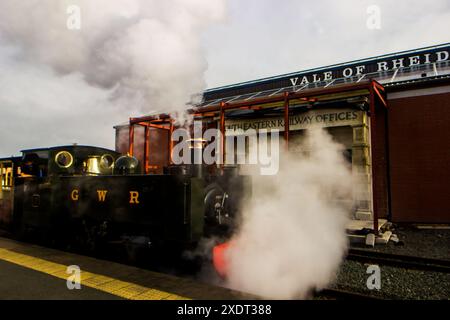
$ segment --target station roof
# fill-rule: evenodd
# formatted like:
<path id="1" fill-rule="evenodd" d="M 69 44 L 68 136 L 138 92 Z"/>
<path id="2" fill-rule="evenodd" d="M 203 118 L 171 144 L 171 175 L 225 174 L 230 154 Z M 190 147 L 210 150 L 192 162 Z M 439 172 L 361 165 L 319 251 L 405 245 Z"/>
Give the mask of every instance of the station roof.
<path id="1" fill-rule="evenodd" d="M 382 85 L 387 90 L 401 90 L 405 87 L 415 85 L 450 81 L 450 43 L 389 54 L 311 69 L 214 88 L 206 90 L 201 96 L 201 102 L 186 104 L 189 112 L 205 112 L 216 109 L 221 105 L 253 105 L 259 101 L 280 100 L 285 93 L 291 97 L 296 96 L 313 96 L 316 92 L 331 91 L 335 97 L 341 88 L 357 87 L 369 83 L 373 80 Z M 127 126 L 131 123 L 138 123 L 146 121 L 170 119 L 170 114 L 149 114 L 136 118 L 130 118 L 130 123 L 115 126 L 116 129 Z M 234 110 L 231 115 L 244 115 L 251 112 L 244 110 Z"/>
<path id="2" fill-rule="evenodd" d="M 417 82 L 446 78 L 450 78 L 450 43 L 440 45 L 390 54 L 317 68 L 266 78 L 234 84 L 206 90 L 203 95 L 203 101 L 195 107 L 206 107 L 217 104 L 251 100 L 256 98 L 269 97 L 284 92 L 299 92 L 319 88 L 326 88 L 349 83 L 358 83 L 363 80 L 373 79 L 386 87 L 390 87 L 406 83 Z"/>

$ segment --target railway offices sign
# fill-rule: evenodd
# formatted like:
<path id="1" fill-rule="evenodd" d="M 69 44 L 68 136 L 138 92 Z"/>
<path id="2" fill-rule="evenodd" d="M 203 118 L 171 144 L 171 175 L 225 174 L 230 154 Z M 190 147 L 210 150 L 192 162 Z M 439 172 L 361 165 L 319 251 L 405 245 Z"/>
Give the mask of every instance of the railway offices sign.
<path id="1" fill-rule="evenodd" d="M 363 120 L 363 111 L 361 111 L 350 109 L 327 109 L 325 110 L 311 110 L 307 112 L 290 116 L 289 123 L 290 130 L 301 130 L 313 127 L 325 127 L 348 126 L 360 124 Z M 263 129 L 284 131 L 284 119 L 281 115 L 281 117 L 250 119 L 226 120 L 225 124 L 226 134 L 230 136 L 235 135 L 243 135 L 250 129 L 257 131 Z"/>

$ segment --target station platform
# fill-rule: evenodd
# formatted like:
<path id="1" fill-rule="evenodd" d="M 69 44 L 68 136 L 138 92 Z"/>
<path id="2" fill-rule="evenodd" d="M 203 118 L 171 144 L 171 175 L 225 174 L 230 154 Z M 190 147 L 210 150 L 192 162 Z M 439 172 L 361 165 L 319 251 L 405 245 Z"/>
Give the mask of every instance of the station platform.
<path id="1" fill-rule="evenodd" d="M 226 300 L 247 299 L 251 298 L 239 292 L 198 282 L 193 280 L 155 272 L 135 267 L 38 246 L 0 237 L 0 299 L 29 299 L 112 300 L 119 299 L 142 300 L 189 300 L 193 299 L 210 300 Z M 80 271 L 78 282 L 68 270 L 68 266 L 78 266 Z M 80 289 L 69 289 L 67 284 L 68 278 L 71 284 L 80 284 Z"/>

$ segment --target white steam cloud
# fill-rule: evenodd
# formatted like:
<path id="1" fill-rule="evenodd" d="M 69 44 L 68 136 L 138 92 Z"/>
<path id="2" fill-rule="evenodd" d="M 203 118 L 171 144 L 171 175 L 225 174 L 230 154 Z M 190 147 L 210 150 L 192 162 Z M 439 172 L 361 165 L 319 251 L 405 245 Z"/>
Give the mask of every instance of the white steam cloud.
<path id="1" fill-rule="evenodd" d="M 220 22 L 225 14 L 225 0 L 177 0 L 169 1 L 147 0 L 123 0 L 117 1 L 99 0 L 3 0 L 0 3 L 0 45 L 8 44 L 21 48 L 16 58 L 23 61 L 50 66 L 58 75 L 78 74 L 91 86 L 110 90 L 110 97 L 127 111 L 123 115 L 125 120 L 133 111 L 135 115 L 152 112 L 184 112 L 193 95 L 200 93 L 205 89 L 204 73 L 208 67 L 201 48 L 201 34 L 211 23 Z M 66 11 L 70 6 L 78 6 L 80 10 L 80 30 L 67 28 L 68 20 L 74 18 L 73 11 Z"/>
<path id="2" fill-rule="evenodd" d="M 297 154 L 285 155 L 282 159 L 279 173 L 269 178 L 255 176 L 253 186 L 251 203 L 245 204 L 242 224 L 226 255 L 228 268 L 228 287 L 274 299 L 306 298 L 311 290 L 324 288 L 333 280 L 336 272 L 345 254 L 347 246 L 346 229 L 347 217 L 350 209 L 347 200 L 351 199 L 352 187 L 352 174 L 343 156 L 343 147 L 332 140 L 331 136 L 321 129 L 308 130 L 302 145 L 307 151 L 307 156 L 301 156 Z"/>

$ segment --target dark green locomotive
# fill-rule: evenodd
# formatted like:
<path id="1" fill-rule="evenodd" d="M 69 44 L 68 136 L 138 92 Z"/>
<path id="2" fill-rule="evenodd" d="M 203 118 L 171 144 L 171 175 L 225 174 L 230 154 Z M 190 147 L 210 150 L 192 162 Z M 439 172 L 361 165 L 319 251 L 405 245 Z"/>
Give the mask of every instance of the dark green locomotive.
<path id="1" fill-rule="evenodd" d="M 0 175 L 2 183 L 0 194 L 0 224 L 18 237 L 36 239 L 63 247 L 76 246 L 91 250 L 96 250 L 108 244 L 140 246 L 177 252 L 194 247 L 203 236 L 223 236 L 229 233 L 238 214 L 247 181 L 244 177 L 236 175 L 232 169 L 222 171 L 221 174 L 214 174 L 202 167 L 186 166 L 167 167 L 164 174 L 139 174 L 139 163 L 135 158 L 121 155 L 111 150 L 88 146 L 73 145 L 22 151 L 22 157 L 0 159 Z"/>

